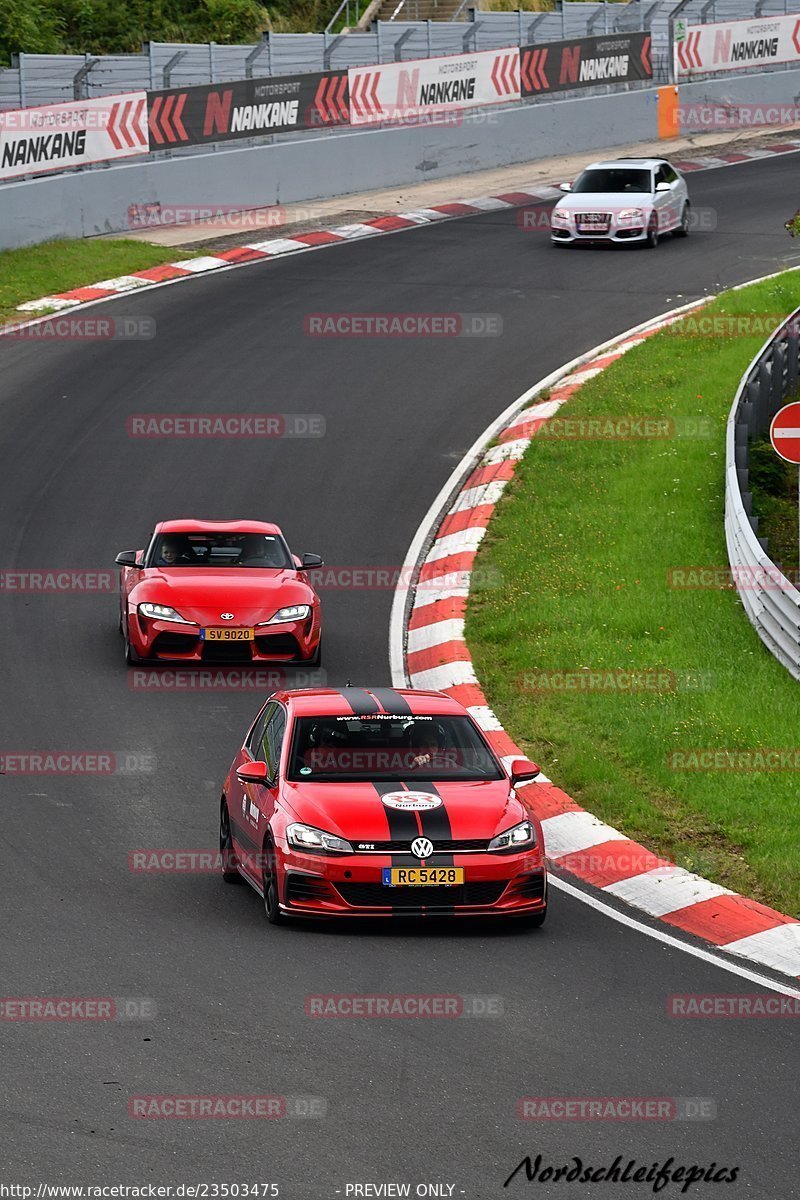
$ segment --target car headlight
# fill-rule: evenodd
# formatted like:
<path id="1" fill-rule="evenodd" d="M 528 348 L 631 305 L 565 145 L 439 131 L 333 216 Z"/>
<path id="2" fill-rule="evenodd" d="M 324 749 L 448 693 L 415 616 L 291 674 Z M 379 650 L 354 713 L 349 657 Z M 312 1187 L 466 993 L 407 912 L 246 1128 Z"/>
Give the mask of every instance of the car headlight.
<path id="1" fill-rule="evenodd" d="M 139 604 L 138 608 L 141 615 L 151 619 L 158 619 L 187 624 L 196 624 L 196 622 L 189 621 L 184 618 L 172 607 L 148 602 Z"/>
<path id="2" fill-rule="evenodd" d="M 292 823 L 287 828 L 287 839 L 290 845 L 296 848 L 324 853 L 330 852 L 348 854 L 354 853 L 353 848 L 349 842 L 337 836 L 315 828 L 299 823 Z"/>
<path id="3" fill-rule="evenodd" d="M 557 209 L 553 209 L 551 216 L 551 226 L 559 228 L 568 228 L 570 224 L 570 214 L 566 211 Z"/>
<path id="4" fill-rule="evenodd" d="M 535 830 L 531 822 L 523 821 L 500 834 L 491 840 L 488 846 L 488 851 L 508 851 L 536 844 L 536 837 Z"/>
<path id="5" fill-rule="evenodd" d="M 627 223 L 644 223 L 644 211 L 640 208 L 627 208 L 620 211 L 617 216 L 618 224 Z"/>
<path id="6" fill-rule="evenodd" d="M 311 609 L 309 605 L 302 604 L 289 606 L 280 609 L 267 621 L 258 623 L 261 625 L 268 625 L 270 624 L 304 620 L 310 615 Z"/>

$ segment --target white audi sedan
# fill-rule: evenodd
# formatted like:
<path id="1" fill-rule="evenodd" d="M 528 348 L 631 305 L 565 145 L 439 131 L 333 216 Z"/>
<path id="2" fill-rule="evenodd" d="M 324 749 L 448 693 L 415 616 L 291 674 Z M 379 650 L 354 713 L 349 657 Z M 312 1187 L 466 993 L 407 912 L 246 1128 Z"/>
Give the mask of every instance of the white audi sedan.
<path id="1" fill-rule="evenodd" d="M 560 185 L 564 195 L 556 202 L 551 215 L 551 241 L 556 245 L 584 241 L 639 242 L 654 248 L 663 234 L 670 233 L 680 237 L 687 236 L 690 228 L 691 208 L 686 182 L 677 170 L 663 159 L 635 158 L 620 159 L 590 164 L 574 182 Z"/>

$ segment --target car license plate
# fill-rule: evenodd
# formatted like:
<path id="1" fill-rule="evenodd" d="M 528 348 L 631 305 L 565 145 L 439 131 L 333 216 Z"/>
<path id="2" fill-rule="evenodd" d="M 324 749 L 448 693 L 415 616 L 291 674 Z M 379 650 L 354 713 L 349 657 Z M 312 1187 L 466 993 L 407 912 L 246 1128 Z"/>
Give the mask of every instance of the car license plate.
<path id="1" fill-rule="evenodd" d="M 254 632 L 253 628 L 242 628 L 212 627 L 201 630 L 201 636 L 204 640 L 213 641 L 227 642 L 250 641 L 254 640 Z"/>
<path id="2" fill-rule="evenodd" d="M 599 220 L 587 221 L 585 220 L 578 223 L 578 232 L 608 232 L 609 228 L 609 223 L 604 220 Z"/>
<path id="3" fill-rule="evenodd" d="M 406 868 L 383 868 L 382 873 L 382 881 L 385 886 L 452 886 L 464 884 L 464 869 L 452 867 L 408 867 Z"/>

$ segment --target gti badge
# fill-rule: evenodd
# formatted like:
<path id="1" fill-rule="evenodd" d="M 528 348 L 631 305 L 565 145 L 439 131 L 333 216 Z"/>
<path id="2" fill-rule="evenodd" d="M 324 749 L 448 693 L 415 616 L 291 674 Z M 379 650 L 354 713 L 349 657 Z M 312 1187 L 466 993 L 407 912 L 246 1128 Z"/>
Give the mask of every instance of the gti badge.
<path id="1" fill-rule="evenodd" d="M 433 845 L 431 841 L 424 837 L 418 837 L 411 844 L 411 850 L 419 859 L 425 859 L 431 856 L 433 852 Z"/>
<path id="2" fill-rule="evenodd" d="M 229 612 L 224 612 L 220 614 L 220 618 L 224 620 L 231 620 L 234 618 L 234 614 Z"/>

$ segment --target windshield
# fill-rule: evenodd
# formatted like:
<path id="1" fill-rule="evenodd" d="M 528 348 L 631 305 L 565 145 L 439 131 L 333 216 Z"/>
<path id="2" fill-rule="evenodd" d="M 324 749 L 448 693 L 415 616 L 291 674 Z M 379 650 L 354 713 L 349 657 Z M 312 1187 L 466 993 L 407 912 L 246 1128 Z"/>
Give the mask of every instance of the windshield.
<path id="1" fill-rule="evenodd" d="M 505 777 L 495 758 L 470 720 L 460 716 L 422 716 L 375 714 L 362 717 L 299 718 L 295 724 L 287 778 L 296 782 L 392 781 L 475 780 L 497 780 Z"/>
<path id="2" fill-rule="evenodd" d="M 280 536 L 256 533 L 237 534 L 212 532 L 165 533 L 156 539 L 148 565 L 173 568 L 187 567 L 285 569 L 294 566 L 285 543 Z"/>
<path id="3" fill-rule="evenodd" d="M 650 170 L 638 168 L 609 167 L 585 170 L 572 186 L 572 193 L 632 193 L 649 194 L 652 190 L 652 179 Z"/>

